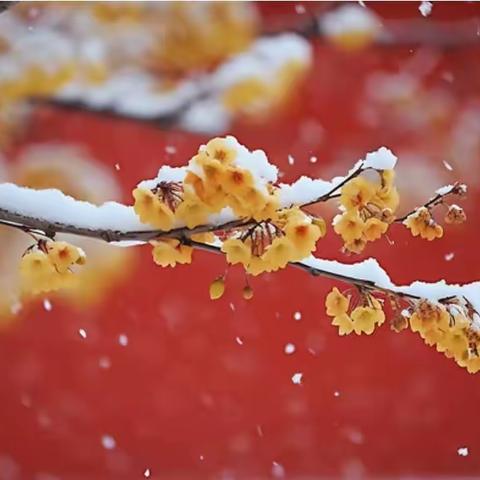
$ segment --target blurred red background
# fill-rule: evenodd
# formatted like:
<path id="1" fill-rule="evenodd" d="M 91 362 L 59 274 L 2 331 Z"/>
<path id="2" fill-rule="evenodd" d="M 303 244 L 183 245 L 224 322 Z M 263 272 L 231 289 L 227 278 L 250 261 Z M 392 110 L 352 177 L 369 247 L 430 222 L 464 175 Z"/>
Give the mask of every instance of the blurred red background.
<path id="1" fill-rule="evenodd" d="M 234 268 L 229 274 L 227 294 L 216 303 L 208 300 L 208 284 L 225 269 L 223 258 L 196 251 L 194 264 L 166 270 L 152 264 L 149 248 L 138 248 L 138 260 L 127 279 L 97 306 L 79 310 L 54 301 L 52 311 L 45 310 L 39 298 L 0 338 L 0 479 L 142 479 L 147 468 L 158 479 L 231 478 L 305 478 L 340 477 L 344 478 L 470 476 L 477 478 L 480 471 L 480 438 L 478 434 L 479 380 L 427 346 L 414 333 L 393 334 L 386 326 L 370 336 L 340 338 L 324 312 L 324 298 L 333 283 L 292 269 L 253 279 L 254 299 L 246 302 L 241 296 L 244 275 Z M 429 176 L 476 183 L 478 160 L 462 171 L 462 158 L 454 157 L 452 173 L 443 166 L 447 137 L 464 109 L 478 106 L 480 79 L 478 45 L 445 50 L 429 46 L 373 46 L 360 52 L 340 52 L 320 40 L 314 40 L 315 65 L 292 108 L 263 125 L 237 123 L 229 131 L 250 148 L 263 148 L 290 181 L 302 174 L 326 177 L 340 175 L 367 152 L 385 144 L 399 156 L 399 183 L 410 193 L 402 197 L 405 211 L 438 187 Z M 114 169 L 128 203 L 131 189 L 140 179 L 152 177 L 163 162 L 181 166 L 208 137 L 80 112 L 45 109 L 37 111 L 24 144 L 14 147 L 12 160 L 27 144 L 52 140 L 84 144 L 97 160 Z M 398 225 L 391 230 L 392 247 L 385 239 L 369 246 L 362 258 L 375 255 L 397 283 L 445 278 L 450 282 L 465 282 L 479 278 L 477 239 L 480 224 L 473 211 L 480 194 L 473 184 L 465 206 L 469 220 L 466 226 L 448 228 L 444 239 L 430 243 L 413 238 Z M 436 64 L 422 78 L 425 95 L 436 89 L 446 89 L 453 102 L 442 120 L 427 129 L 398 125 L 387 109 L 376 124 L 366 124 L 359 112 L 366 102 L 365 81 L 373 71 L 401 73 L 416 55 L 436 56 Z M 432 17 L 419 19 L 418 2 L 403 4 L 376 4 L 372 7 L 388 18 L 415 18 L 422 22 L 473 17 L 479 8 L 471 4 L 434 3 Z M 294 3 L 260 4 L 265 21 L 275 24 L 282 15 L 293 15 Z M 340 241 L 331 233 L 318 246 L 317 255 L 339 260 Z M 419 177 L 412 151 L 429 167 Z M 291 376 L 303 372 L 302 385 L 292 384 Z M 115 448 L 105 448 L 105 435 L 114 438 Z M 288 342 L 297 348 L 290 356 L 283 351 Z M 457 454 L 460 447 L 468 447 L 468 457 Z M 128 336 L 128 345 L 118 343 L 121 334 Z M 175 146 L 176 153 L 165 153 L 165 146 Z M 286 159 L 290 153 L 297 160 L 291 166 Z M 456 254 L 450 262 L 444 258 L 449 252 Z M 410 157 L 402 165 L 402 152 Z M 82 327 L 88 338 L 78 335 Z"/>

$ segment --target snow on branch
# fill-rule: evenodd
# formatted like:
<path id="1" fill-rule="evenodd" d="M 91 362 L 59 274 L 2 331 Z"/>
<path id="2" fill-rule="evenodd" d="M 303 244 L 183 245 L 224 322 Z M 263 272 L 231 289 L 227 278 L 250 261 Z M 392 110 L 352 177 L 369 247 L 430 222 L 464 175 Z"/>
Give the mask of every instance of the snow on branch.
<path id="1" fill-rule="evenodd" d="M 354 308 L 350 307 L 351 293 L 332 290 L 326 300 L 327 313 L 341 334 L 370 334 L 385 321 L 384 304 L 389 303 L 395 314 L 391 322 L 392 329 L 398 331 L 408 326 L 422 336 L 427 344 L 435 346 L 470 371 L 480 371 L 480 316 L 480 281 L 462 285 L 449 284 L 444 280 L 432 284 L 415 280 L 411 285 L 396 285 L 373 257 L 360 263 L 349 264 L 318 258 L 312 255 L 328 228 L 325 220 L 308 212 L 311 205 L 338 198 L 339 212 L 331 222 L 333 229 L 343 240 L 345 253 L 354 254 L 363 251 L 368 244 L 379 239 L 395 224 L 408 228 L 412 234 L 431 241 L 444 235 L 444 228 L 438 221 L 437 206 L 448 208 L 443 220 L 447 224 L 461 223 L 467 219 L 462 208 L 448 202 L 450 197 L 463 197 L 466 193 L 466 186 L 458 183 L 438 189 L 432 198 L 402 217 L 395 215 L 401 199 L 394 183 L 396 156 L 384 146 L 356 162 L 346 175 L 329 181 L 302 177 L 292 184 L 277 184 L 278 170 L 261 150 L 250 151 L 231 136 L 224 138 L 216 138 L 201 146 L 185 167 L 162 166 L 155 178 L 141 181 L 133 191 L 134 206 L 111 202 L 98 206 L 74 199 L 57 190 L 34 190 L 9 183 L 0 184 L 0 223 L 26 232 L 35 240 L 22 257 L 20 267 L 24 283 L 34 294 L 60 288 L 86 260 L 80 248 L 57 240 L 56 234 L 66 233 L 95 238 L 127 246 L 150 242 L 154 262 L 163 267 L 191 263 L 193 250 L 199 249 L 225 255 L 228 265 L 240 264 L 250 276 L 276 271 L 291 265 L 314 275 L 334 279 L 354 287 Z M 221 298 L 225 289 L 226 273 L 213 281 L 210 287 L 211 299 Z M 244 291 L 244 298 L 252 299 L 253 291 L 247 281 Z"/>

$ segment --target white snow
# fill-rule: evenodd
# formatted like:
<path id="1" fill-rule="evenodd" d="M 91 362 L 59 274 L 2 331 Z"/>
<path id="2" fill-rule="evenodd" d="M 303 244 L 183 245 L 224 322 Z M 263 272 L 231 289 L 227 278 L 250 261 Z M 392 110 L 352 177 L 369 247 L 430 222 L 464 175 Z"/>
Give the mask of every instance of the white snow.
<path id="1" fill-rule="evenodd" d="M 1 183 L 0 188 L 0 209 L 21 215 L 91 230 L 134 231 L 143 231 L 152 230 L 151 226 L 141 223 L 132 207 L 115 202 L 107 202 L 99 206 L 72 198 L 55 189 L 37 190 L 21 187 L 11 183 Z M 279 189 L 280 206 L 285 207 L 311 202 L 328 192 L 343 181 L 345 177 L 336 177 L 329 181 L 303 176 L 292 184 L 280 184 Z M 261 150 L 250 151 L 231 136 L 224 137 L 228 145 L 235 149 L 237 153 L 236 164 L 252 172 L 259 188 L 265 189 L 266 182 L 276 182 L 278 174 L 278 168 L 269 162 L 265 152 Z M 367 155 L 365 160 L 361 160 L 347 173 L 347 177 L 360 166 L 380 169 L 393 168 L 396 158 L 388 148 L 382 147 L 380 149 Z M 156 178 L 139 182 L 138 187 L 153 188 L 159 181 L 182 181 L 185 176 L 187 167 L 172 167 L 165 165 L 160 168 Z M 230 208 L 225 208 L 220 213 L 211 215 L 208 220 L 211 225 L 219 225 L 237 219 Z M 177 222 L 174 227 L 184 227 L 183 223 Z"/>
<path id="2" fill-rule="evenodd" d="M 103 369 L 109 369 L 111 366 L 111 361 L 109 357 L 107 356 L 101 356 L 99 360 L 99 367 Z"/>
<path id="3" fill-rule="evenodd" d="M 131 207 L 115 202 L 108 202 L 99 206 L 72 198 L 55 189 L 37 190 L 21 187 L 11 183 L 1 183 L 0 188 L 0 209 L 19 214 L 25 216 L 44 219 L 52 223 L 59 223 L 91 229 L 132 230 L 149 230 L 148 226 L 142 224 Z"/>
<path id="4" fill-rule="evenodd" d="M 147 470 L 146 468 L 143 474 L 145 478 L 149 478 L 151 474 L 151 471 L 148 467 Z"/>
<path id="5" fill-rule="evenodd" d="M 297 321 L 301 320 L 302 316 L 301 312 L 297 311 L 295 311 L 293 316 L 296 321 Z"/>
<path id="6" fill-rule="evenodd" d="M 447 170 L 452 171 L 453 171 L 453 167 L 445 160 L 443 160 L 443 164 Z"/>
<path id="7" fill-rule="evenodd" d="M 363 163 L 363 168 L 371 168 L 381 170 L 393 169 L 396 165 L 397 157 L 393 154 L 391 150 L 385 147 L 380 147 L 377 151 L 373 152 L 367 153 L 366 157 Z"/>
<path id="8" fill-rule="evenodd" d="M 284 348 L 284 353 L 288 355 L 290 355 L 294 353 L 296 349 L 295 345 L 292 343 L 287 343 Z"/>
<path id="9" fill-rule="evenodd" d="M 453 185 L 446 185 L 442 187 L 441 187 L 435 191 L 435 194 L 440 195 L 445 195 L 449 193 L 454 187 Z"/>
<path id="10" fill-rule="evenodd" d="M 428 1 L 422 1 L 419 6 L 419 10 L 422 15 L 422 16 L 426 17 L 430 15 L 432 10 L 433 4 L 432 2 Z"/>
<path id="11" fill-rule="evenodd" d="M 328 38 L 350 33 L 360 33 L 364 34 L 377 35 L 381 28 L 381 24 L 379 19 L 375 13 L 371 10 L 355 4 L 347 3 L 323 14 L 320 19 L 320 29 Z"/>
<path id="12" fill-rule="evenodd" d="M 114 449 L 116 445 L 116 441 L 115 440 L 111 435 L 106 434 L 102 436 L 101 441 L 102 445 L 105 449 L 110 450 Z"/>
<path id="13" fill-rule="evenodd" d="M 381 267 L 376 259 L 372 258 L 367 259 L 361 262 L 350 264 L 345 264 L 335 261 L 316 258 L 312 256 L 300 263 L 327 272 L 372 282 L 378 287 L 385 288 L 398 293 L 404 293 L 427 299 L 431 301 L 438 301 L 444 298 L 453 296 L 464 297 L 470 302 L 476 311 L 480 311 L 480 281 L 462 285 L 456 284 L 448 284 L 445 280 L 429 283 L 421 281 L 415 281 L 409 285 L 397 285 L 392 282 L 385 270 Z"/>
<path id="14" fill-rule="evenodd" d="M 129 342 L 129 340 L 126 334 L 120 334 L 118 338 L 118 343 L 122 346 L 127 346 Z"/>
<path id="15" fill-rule="evenodd" d="M 305 13 L 306 10 L 304 6 L 305 5 L 297 4 L 295 6 L 295 11 L 297 14 L 301 14 Z"/>
<path id="16" fill-rule="evenodd" d="M 457 452 L 459 456 L 463 456 L 464 457 L 468 456 L 469 452 L 469 451 L 468 447 L 461 447 L 457 449 Z"/>
<path id="17" fill-rule="evenodd" d="M 387 147 L 380 147 L 378 150 L 368 153 L 364 160 L 358 160 L 345 176 L 336 177 L 329 181 L 302 176 L 298 180 L 291 184 L 280 184 L 280 203 L 282 207 L 288 207 L 292 205 L 306 204 L 319 198 L 332 190 L 354 172 L 359 168 L 365 169 L 369 168 L 379 170 L 393 169 L 396 164 L 397 158 Z"/>
<path id="18" fill-rule="evenodd" d="M 271 468 L 272 477 L 276 479 L 283 478 L 285 478 L 286 472 L 285 473 L 285 468 L 279 463 L 274 461 L 273 463 L 272 461 L 272 470 Z"/>
<path id="19" fill-rule="evenodd" d="M 455 254 L 454 252 L 446 253 L 444 257 L 446 261 L 450 261 L 454 258 Z"/>
<path id="20" fill-rule="evenodd" d="M 87 337 L 87 333 L 85 329 L 81 328 L 78 331 L 79 334 L 81 338 L 86 339 Z"/>
<path id="21" fill-rule="evenodd" d="M 293 384 L 294 383 L 296 385 L 300 385 L 302 382 L 303 377 L 303 373 L 299 372 L 295 373 L 294 373 L 291 378 Z"/>
<path id="22" fill-rule="evenodd" d="M 44 309 L 47 311 L 51 311 L 52 310 L 52 306 L 51 302 L 47 299 L 44 299 L 43 302 Z"/>
<path id="23" fill-rule="evenodd" d="M 244 343 L 242 339 L 238 336 L 235 339 L 236 343 L 240 345 L 243 345 Z"/>

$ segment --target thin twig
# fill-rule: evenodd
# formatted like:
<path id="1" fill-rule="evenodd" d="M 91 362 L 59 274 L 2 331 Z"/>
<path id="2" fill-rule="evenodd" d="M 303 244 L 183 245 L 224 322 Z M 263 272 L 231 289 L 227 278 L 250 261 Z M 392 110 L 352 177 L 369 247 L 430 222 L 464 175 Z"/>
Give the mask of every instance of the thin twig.
<path id="1" fill-rule="evenodd" d="M 394 222 L 401 223 L 406 220 L 409 216 L 413 214 L 420 208 L 430 208 L 442 203 L 445 198 L 451 195 L 459 195 L 461 186 L 459 183 L 455 183 L 450 190 L 445 193 L 438 193 L 423 205 L 419 207 L 417 207 L 410 211 L 406 214 L 401 217 L 395 219 Z"/>
<path id="2" fill-rule="evenodd" d="M 342 188 L 346 183 L 359 175 L 364 171 L 368 170 L 371 167 L 363 168 L 363 162 L 361 162 L 359 166 L 349 175 L 345 177 L 342 181 L 335 186 L 328 192 L 313 200 L 300 206 L 302 208 L 310 206 L 314 204 L 326 201 L 340 196 L 334 193 L 338 191 L 338 190 Z"/>

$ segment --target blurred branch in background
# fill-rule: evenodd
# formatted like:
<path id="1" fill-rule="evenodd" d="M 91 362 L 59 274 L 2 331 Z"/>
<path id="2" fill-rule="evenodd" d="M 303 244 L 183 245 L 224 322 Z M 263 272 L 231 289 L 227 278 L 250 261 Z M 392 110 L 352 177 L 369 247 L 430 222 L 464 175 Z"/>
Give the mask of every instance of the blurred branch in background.
<path id="1" fill-rule="evenodd" d="M 4 14 L 0 37 L 3 46 L 0 58 L 9 73 L 0 80 L 0 95 L 4 105 L 22 102 L 35 106 L 45 104 L 51 107 L 88 111 L 101 115 L 142 121 L 164 128 L 176 127 L 183 130 L 213 134 L 224 133 L 237 118 L 257 123 L 267 120 L 292 102 L 313 62 L 313 43 L 325 42 L 340 50 L 354 52 L 373 46 L 393 47 L 426 45 L 441 49 L 459 48 L 479 43 L 478 22 L 474 19 L 446 22 L 427 19 L 382 20 L 372 9 L 355 4 L 295 4 L 296 13 L 285 21 L 266 28 L 260 22 L 254 4 L 244 3 L 172 3 L 152 4 L 141 2 L 122 4 L 93 3 L 74 7 L 56 3 L 37 6 L 27 1 Z M 199 12 L 209 20 L 204 23 L 196 19 Z M 28 41 L 23 35 L 24 28 L 29 30 Z"/>

